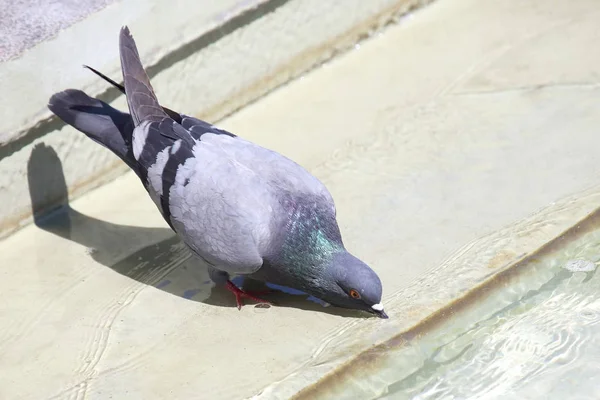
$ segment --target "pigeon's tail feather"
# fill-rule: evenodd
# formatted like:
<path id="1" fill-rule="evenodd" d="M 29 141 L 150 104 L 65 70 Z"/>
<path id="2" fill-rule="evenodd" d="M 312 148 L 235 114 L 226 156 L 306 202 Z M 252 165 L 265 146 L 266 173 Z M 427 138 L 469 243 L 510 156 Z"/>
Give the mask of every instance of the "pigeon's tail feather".
<path id="1" fill-rule="evenodd" d="M 118 83 L 105 75 L 97 70 L 87 65 L 83 65 L 83 67 L 88 69 L 101 78 L 115 87 L 118 88 L 121 93 L 125 94 L 125 87 L 121 84 Z"/>
<path id="2" fill-rule="evenodd" d="M 124 85 L 118 83 L 112 79 L 108 77 L 99 71 L 87 65 L 83 66 L 88 69 L 98 76 L 118 89 L 121 93 L 126 94 Z M 182 121 L 182 116 L 178 113 L 163 106 L 162 105 L 162 109 L 168 114 L 168 116 L 180 124 Z"/>
<path id="3" fill-rule="evenodd" d="M 133 129 L 133 122 L 129 114 L 121 112 L 101 101 L 90 97 L 80 90 L 70 89 L 52 95 L 49 101 L 48 108 L 62 120 L 82 132 L 91 139 L 109 149 L 125 162 L 131 168 L 137 172 L 137 164 L 131 150 L 131 141 Z"/>
<path id="4" fill-rule="evenodd" d="M 159 122 L 165 118 L 169 118 L 168 114 L 162 109 L 154 92 L 149 79 L 142 65 L 135 42 L 126 26 L 121 29 L 119 41 L 121 65 L 126 95 L 130 112 L 136 127 L 143 121 Z"/>

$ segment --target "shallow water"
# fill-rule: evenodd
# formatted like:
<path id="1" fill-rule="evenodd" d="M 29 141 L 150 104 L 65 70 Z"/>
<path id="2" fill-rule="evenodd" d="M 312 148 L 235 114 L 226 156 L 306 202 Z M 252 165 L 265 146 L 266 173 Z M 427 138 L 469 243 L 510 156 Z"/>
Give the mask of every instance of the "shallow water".
<path id="1" fill-rule="evenodd" d="M 455 316 L 442 326 L 394 352 L 379 373 L 383 386 L 373 387 L 373 398 L 392 399 L 596 399 L 600 389 L 600 277 L 596 270 L 600 257 L 600 228 L 579 238 L 548 257 L 531 262 L 517 280 L 506 287 L 491 293 L 468 311 Z"/>

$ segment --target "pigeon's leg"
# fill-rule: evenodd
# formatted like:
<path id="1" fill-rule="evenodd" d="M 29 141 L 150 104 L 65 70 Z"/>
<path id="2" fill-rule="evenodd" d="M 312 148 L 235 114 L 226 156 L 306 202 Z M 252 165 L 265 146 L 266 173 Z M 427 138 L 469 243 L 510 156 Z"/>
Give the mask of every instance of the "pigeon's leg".
<path id="1" fill-rule="evenodd" d="M 262 303 L 273 304 L 270 302 L 256 296 L 261 294 L 268 293 L 268 291 L 258 292 L 254 292 L 244 291 L 237 287 L 234 283 L 229 280 L 227 280 L 226 284 L 226 288 L 230 291 L 235 295 L 238 310 L 241 310 L 242 304 L 242 298 L 247 298 L 253 300 L 257 302 Z"/>
<path id="2" fill-rule="evenodd" d="M 245 291 L 239 288 L 229 279 L 229 275 L 227 272 L 219 270 L 211 266 L 209 266 L 208 270 L 210 278 L 217 284 L 225 285 L 225 287 L 235 295 L 237 307 L 240 311 L 243 304 L 242 302 L 242 298 L 247 298 L 253 300 L 257 302 L 262 303 L 273 304 L 270 302 L 262 299 L 256 296 L 268 293 L 271 291 L 255 292 Z"/>

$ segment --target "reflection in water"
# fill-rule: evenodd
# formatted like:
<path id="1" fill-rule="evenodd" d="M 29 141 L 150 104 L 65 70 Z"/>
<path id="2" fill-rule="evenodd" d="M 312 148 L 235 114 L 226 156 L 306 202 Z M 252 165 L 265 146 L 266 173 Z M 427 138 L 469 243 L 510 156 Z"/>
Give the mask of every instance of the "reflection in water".
<path id="1" fill-rule="evenodd" d="M 154 228 L 120 225 L 107 222 L 82 214 L 69 206 L 67 187 L 61 163 L 55 151 L 50 147 L 41 144 L 34 147 L 28 162 L 28 181 L 35 224 L 40 228 L 86 247 L 94 260 L 110 268 L 114 271 L 149 286 L 191 300 L 224 307 L 236 307 L 235 298 L 225 288 L 215 287 L 208 275 L 207 266 L 201 261 L 191 255 L 172 230 L 165 228 Z M 299 308 L 314 311 L 319 311 L 349 317 L 366 317 L 358 312 L 332 307 L 325 308 L 315 299 L 299 291 L 279 286 L 267 284 L 273 291 L 267 298 L 279 306 Z M 266 289 L 264 283 L 246 280 L 240 277 L 234 277 L 233 282 L 254 290 Z M 67 204 L 61 207 L 49 208 L 47 204 Z"/>
<path id="2" fill-rule="evenodd" d="M 600 277 L 595 268 L 600 259 L 600 229 L 587 234 L 567 246 L 549 260 L 536 260 L 530 269 L 531 273 L 516 284 L 493 294 L 469 311 L 391 355 L 382 375 L 388 383 L 386 387 L 375 390 L 373 398 L 398 399 L 595 399 L 600 391 L 600 284 Z"/>

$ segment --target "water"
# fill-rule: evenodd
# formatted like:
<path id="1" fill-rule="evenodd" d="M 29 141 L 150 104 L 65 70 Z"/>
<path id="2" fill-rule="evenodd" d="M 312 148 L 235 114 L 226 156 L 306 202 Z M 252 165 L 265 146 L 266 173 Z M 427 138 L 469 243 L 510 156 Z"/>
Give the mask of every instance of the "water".
<path id="1" fill-rule="evenodd" d="M 547 248 L 496 281 L 497 285 L 487 285 L 472 294 L 467 305 L 446 310 L 440 322 L 425 329 L 416 328 L 372 350 L 349 364 L 348 373 L 336 381 L 321 385 L 322 398 L 351 399 L 541 399 L 597 399 L 600 392 L 600 279 L 597 268 L 600 263 L 600 225 L 597 218 L 592 218 Z"/>
<path id="2" fill-rule="evenodd" d="M 386 355 L 385 361 L 377 373 L 365 380 L 364 384 L 353 382 L 354 387 L 370 388 L 370 398 L 389 399 L 597 399 L 600 392 L 600 278 L 596 268 L 600 261 L 600 228 L 583 235 L 547 257 L 530 262 L 522 274 L 503 288 L 494 290 L 467 311 L 457 314 L 433 331 Z"/>

